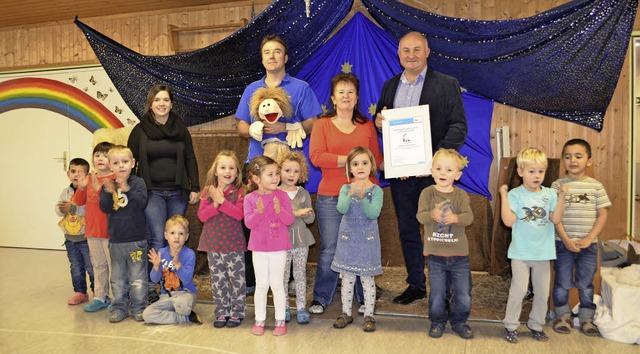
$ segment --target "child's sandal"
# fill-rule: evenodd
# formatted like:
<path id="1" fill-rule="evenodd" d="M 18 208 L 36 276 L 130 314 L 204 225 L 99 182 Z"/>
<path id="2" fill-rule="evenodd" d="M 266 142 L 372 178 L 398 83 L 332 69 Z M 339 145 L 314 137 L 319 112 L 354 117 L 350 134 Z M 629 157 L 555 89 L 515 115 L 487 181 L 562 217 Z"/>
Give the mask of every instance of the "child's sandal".
<path id="1" fill-rule="evenodd" d="M 353 322 L 353 317 L 347 315 L 343 313 L 338 317 L 334 323 L 333 327 L 337 329 L 341 329 L 346 327 L 349 324 Z"/>
<path id="2" fill-rule="evenodd" d="M 505 329 L 505 332 L 504 339 L 510 343 L 514 344 L 518 343 L 519 339 L 519 335 L 517 331 L 518 330 L 511 331 L 507 329 Z"/>
<path id="3" fill-rule="evenodd" d="M 590 336 L 599 336 L 600 334 L 599 330 L 593 322 L 592 320 L 586 320 L 581 323 L 581 330 L 585 335 Z"/>
<path id="4" fill-rule="evenodd" d="M 547 335 L 543 330 L 539 331 L 534 330 L 530 328 L 529 328 L 532 338 L 537 341 L 544 342 L 548 341 L 549 339 Z"/>
<path id="5" fill-rule="evenodd" d="M 365 332 L 371 332 L 375 331 L 376 327 L 375 324 L 375 320 L 374 318 L 370 316 L 366 316 L 364 319 L 363 330 Z"/>
<path id="6" fill-rule="evenodd" d="M 572 326 L 573 328 L 573 324 L 569 318 L 561 318 L 554 319 L 552 328 L 553 328 L 555 332 L 562 334 L 569 334 L 571 331 Z"/>

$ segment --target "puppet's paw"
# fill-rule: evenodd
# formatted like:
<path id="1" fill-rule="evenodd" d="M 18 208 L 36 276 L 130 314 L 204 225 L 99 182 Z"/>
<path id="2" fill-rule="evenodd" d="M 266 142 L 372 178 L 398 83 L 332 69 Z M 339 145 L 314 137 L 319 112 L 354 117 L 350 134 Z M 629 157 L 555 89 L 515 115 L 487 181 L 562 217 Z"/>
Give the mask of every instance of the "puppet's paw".
<path id="1" fill-rule="evenodd" d="M 302 148 L 303 144 L 302 145 L 302 140 L 306 137 L 306 133 L 302 127 L 302 124 L 298 122 L 298 123 L 286 123 L 287 135 L 286 139 L 288 144 L 291 148 Z"/>
<path id="2" fill-rule="evenodd" d="M 249 133 L 251 137 L 258 141 L 262 141 L 263 137 L 263 129 L 264 125 L 265 124 L 260 121 L 256 121 L 251 124 L 249 129 Z"/>

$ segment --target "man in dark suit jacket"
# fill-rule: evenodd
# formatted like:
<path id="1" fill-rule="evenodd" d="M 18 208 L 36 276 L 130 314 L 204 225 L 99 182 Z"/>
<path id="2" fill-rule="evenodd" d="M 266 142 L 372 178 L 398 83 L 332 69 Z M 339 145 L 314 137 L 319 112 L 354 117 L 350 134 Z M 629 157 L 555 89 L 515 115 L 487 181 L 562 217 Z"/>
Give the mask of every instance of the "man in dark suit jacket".
<path id="1" fill-rule="evenodd" d="M 467 123 L 459 84 L 455 78 L 434 71 L 426 66 L 430 51 L 426 38 L 417 32 L 410 32 L 403 36 L 399 42 L 398 55 L 404 71 L 385 82 L 376 110 L 376 127 L 380 129 L 384 118 L 381 110 L 429 104 L 432 149 L 433 153 L 442 148 L 452 148 L 458 150 L 464 143 L 467 133 Z M 420 232 L 420 225 L 416 218 L 419 197 L 423 189 L 435 183 L 430 175 L 429 176 L 405 177 L 390 180 L 391 190 L 398 221 L 399 233 L 408 276 L 406 280 L 409 286 L 401 295 L 393 299 L 394 303 L 407 304 L 426 297 L 426 280 L 424 269 L 423 243 Z"/>

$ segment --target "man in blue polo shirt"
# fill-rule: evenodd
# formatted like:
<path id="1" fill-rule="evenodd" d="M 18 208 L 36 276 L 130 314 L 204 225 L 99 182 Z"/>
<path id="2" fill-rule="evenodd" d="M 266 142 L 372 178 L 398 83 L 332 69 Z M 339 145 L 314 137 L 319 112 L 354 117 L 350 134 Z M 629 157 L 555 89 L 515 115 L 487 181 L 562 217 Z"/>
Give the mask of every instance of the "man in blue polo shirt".
<path id="1" fill-rule="evenodd" d="M 317 117 L 322 113 L 322 109 L 314 93 L 308 83 L 288 75 L 285 70 L 285 65 L 288 60 L 287 48 L 283 40 L 276 36 L 268 36 L 263 39 L 261 46 L 262 63 L 266 70 L 266 75 L 261 79 L 250 84 L 244 91 L 236 112 L 237 130 L 240 136 L 250 139 L 248 155 L 245 163 L 249 162 L 252 158 L 263 154 L 263 149 L 260 142 L 250 135 L 250 126 L 253 121 L 250 112 L 250 103 L 251 97 L 256 90 L 263 87 L 281 87 L 289 93 L 294 114 L 288 123 L 282 122 L 277 122 L 273 124 L 264 124 L 263 134 L 274 135 L 282 141 L 286 141 L 287 130 L 296 130 L 302 127 L 308 136 Z"/>
<path id="2" fill-rule="evenodd" d="M 264 87 L 280 87 L 286 90 L 289 94 L 294 113 L 288 123 L 280 122 L 264 125 L 263 134 L 272 135 L 284 142 L 287 137 L 287 130 L 296 130 L 302 127 L 308 136 L 317 117 L 322 113 L 322 109 L 312 89 L 305 81 L 299 80 L 287 74 L 285 70 L 285 65 L 288 60 L 287 46 L 279 36 L 269 35 L 262 40 L 261 49 L 262 62 L 267 74 L 261 79 L 250 84 L 244 91 L 236 112 L 237 130 L 240 136 L 250 139 L 248 153 L 243 170 L 243 178 L 246 178 L 246 165 L 253 157 L 263 155 L 263 148 L 260 142 L 250 135 L 250 127 L 253 121 L 250 111 L 250 103 L 253 93 L 258 89 Z M 255 287 L 255 279 L 250 250 L 245 254 L 247 294 L 253 294 Z M 248 242 L 250 231 L 245 227 L 245 236 Z M 308 142 L 308 138 L 302 142 Z"/>

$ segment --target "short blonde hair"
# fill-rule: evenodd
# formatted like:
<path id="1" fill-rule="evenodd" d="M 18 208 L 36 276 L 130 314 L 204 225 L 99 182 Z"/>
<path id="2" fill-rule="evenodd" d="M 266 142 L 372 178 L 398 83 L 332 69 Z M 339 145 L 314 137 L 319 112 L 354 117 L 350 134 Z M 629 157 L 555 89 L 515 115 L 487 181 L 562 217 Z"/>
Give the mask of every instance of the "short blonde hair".
<path id="1" fill-rule="evenodd" d="M 183 216 L 179 214 L 177 214 L 172 216 L 166 221 L 165 226 L 165 231 L 167 230 L 171 227 L 175 225 L 178 225 L 182 227 L 187 235 L 189 234 L 189 221 Z"/>
<path id="2" fill-rule="evenodd" d="M 440 148 L 433 156 L 433 164 L 437 160 L 443 158 L 448 158 L 456 162 L 458 166 L 458 170 L 460 171 L 469 164 L 467 158 L 459 154 L 459 152 L 453 149 Z"/>
<path id="3" fill-rule="evenodd" d="M 307 181 L 309 173 L 308 169 L 308 165 L 306 159 L 303 154 L 299 151 L 282 151 L 278 156 L 275 161 L 281 166 L 286 161 L 293 161 L 297 162 L 300 166 L 300 176 L 298 182 L 303 183 Z"/>
<path id="4" fill-rule="evenodd" d="M 133 159 L 133 154 L 131 150 L 127 147 L 122 145 L 116 145 L 109 149 L 109 150 L 107 154 L 108 159 L 110 160 L 112 156 L 112 155 L 116 154 L 121 155 L 128 154 L 129 158 Z"/>
<path id="5" fill-rule="evenodd" d="M 545 153 L 540 150 L 536 148 L 529 147 L 521 150 L 518 154 L 516 159 L 517 167 L 523 170 L 530 164 L 537 163 L 541 165 L 546 169 L 548 166 L 548 161 Z"/>

